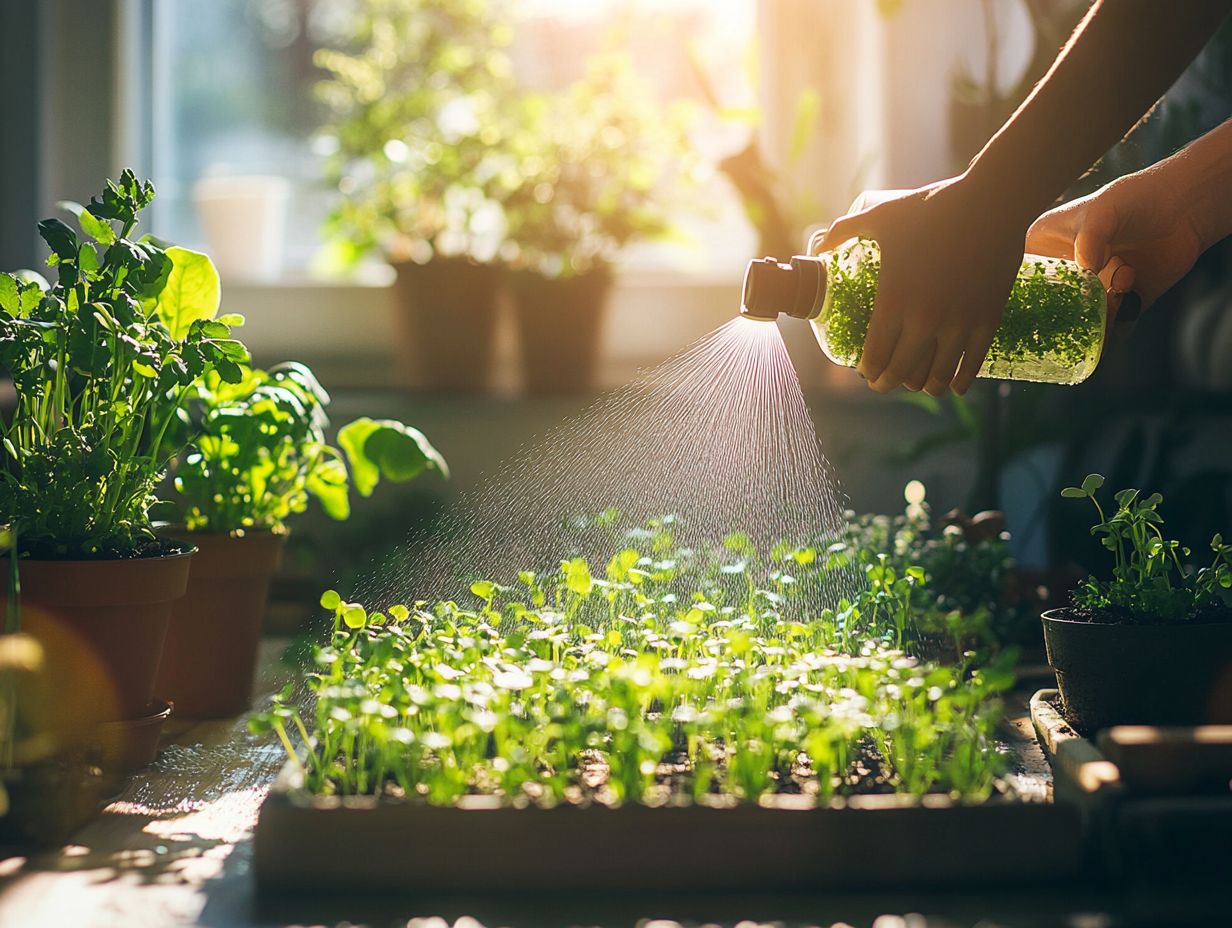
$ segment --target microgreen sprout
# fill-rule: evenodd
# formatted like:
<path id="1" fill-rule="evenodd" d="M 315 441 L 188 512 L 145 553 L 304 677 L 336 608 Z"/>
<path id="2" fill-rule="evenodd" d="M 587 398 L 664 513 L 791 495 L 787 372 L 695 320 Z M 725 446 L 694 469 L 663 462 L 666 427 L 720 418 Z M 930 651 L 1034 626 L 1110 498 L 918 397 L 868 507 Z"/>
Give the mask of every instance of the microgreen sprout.
<path id="1" fill-rule="evenodd" d="M 1232 590 L 1232 547 L 1217 533 L 1211 540 L 1212 561 L 1193 572 L 1184 565 L 1193 552 L 1178 541 L 1165 538 L 1162 532 L 1163 518 L 1157 510 L 1164 498 L 1158 492 L 1145 496 L 1137 489 L 1124 489 L 1113 495 L 1117 507 L 1108 514 L 1096 495 L 1105 482 L 1101 475 L 1089 474 L 1080 486 L 1063 488 L 1062 497 L 1091 500 L 1098 518 L 1090 531 L 1113 556 L 1112 579 L 1089 578 L 1074 592 L 1073 603 L 1079 608 L 1113 620 L 1137 623 L 1167 623 L 1200 621 L 1228 613 L 1223 591 Z"/>
<path id="2" fill-rule="evenodd" d="M 315 650 L 308 702 L 301 706 L 287 693 L 251 722 L 255 731 L 275 731 L 285 747 L 298 739 L 303 785 L 314 794 L 366 795 L 448 805 L 473 794 L 501 797 L 512 805 L 757 802 L 781 793 L 804 794 L 818 803 L 861 792 L 944 793 L 980 799 L 995 791 L 1004 764 L 995 739 L 1000 693 L 1011 684 L 1010 655 L 979 667 L 927 663 L 900 648 L 911 609 L 930 595 L 922 569 L 897 572 L 882 560 L 874 588 L 822 615 L 807 614 L 808 590 L 846 562 L 823 556 L 820 549 L 783 544 L 766 553 L 740 534 L 706 552 L 674 546 L 669 528 L 662 523 L 631 536 L 602 566 L 574 556 L 548 571 L 521 571 L 510 584 L 475 579 L 464 601 L 398 603 L 377 614 L 331 590 L 320 601 L 334 619 L 331 641 Z"/>

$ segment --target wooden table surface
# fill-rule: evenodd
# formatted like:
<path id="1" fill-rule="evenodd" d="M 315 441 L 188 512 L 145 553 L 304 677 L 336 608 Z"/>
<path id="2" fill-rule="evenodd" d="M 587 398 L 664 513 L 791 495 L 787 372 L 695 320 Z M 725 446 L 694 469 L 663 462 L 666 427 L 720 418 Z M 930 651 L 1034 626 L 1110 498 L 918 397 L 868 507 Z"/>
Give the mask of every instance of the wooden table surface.
<path id="1" fill-rule="evenodd" d="M 1150 924 L 1126 913 L 1153 918 L 1161 906 L 1175 912 L 1172 896 L 1125 901 L 1088 888 L 1011 887 L 975 893 L 863 893 L 760 897 L 735 896 L 594 898 L 568 895 L 421 899 L 400 897 L 259 898 L 251 873 L 252 832 L 262 800 L 284 758 L 281 747 L 268 738 L 251 736 L 242 719 L 198 724 L 168 738 L 156 763 L 132 778 L 121 796 L 62 849 L 0 861 L 0 928 L 128 928 L 191 925 L 243 928 L 321 925 L 407 926 L 414 928 L 583 925 L 636 926 L 650 919 L 675 919 L 685 924 L 771 922 L 805 925 L 873 925 L 877 928 L 949 928 L 953 926 L 1112 928 L 1119 925 Z M 285 643 L 271 640 L 263 646 L 258 702 L 285 684 L 292 672 L 277 659 Z M 642 928 L 668 928 L 670 920 Z"/>

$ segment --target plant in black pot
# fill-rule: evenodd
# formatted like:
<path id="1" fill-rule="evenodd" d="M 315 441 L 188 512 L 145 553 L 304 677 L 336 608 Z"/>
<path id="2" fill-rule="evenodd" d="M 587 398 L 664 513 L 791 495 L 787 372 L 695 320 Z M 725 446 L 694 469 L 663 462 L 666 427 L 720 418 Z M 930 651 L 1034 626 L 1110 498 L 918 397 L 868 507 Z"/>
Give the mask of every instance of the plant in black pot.
<path id="1" fill-rule="evenodd" d="M 327 180 L 341 194 L 324 230 L 329 242 L 327 266 L 346 267 L 375 252 L 395 268 L 394 297 L 407 382 L 413 385 L 459 390 L 483 390 L 489 383 L 502 278 L 498 255 L 506 232 L 501 200 L 516 182 L 504 144 L 501 113 L 510 94 L 510 66 L 503 52 L 511 33 L 500 3 L 471 0 L 362 0 L 354 5 L 345 39 L 336 47 L 319 51 L 314 62 L 328 74 L 317 91 L 329 114 L 322 131 L 332 150 L 326 161 Z"/>
<path id="2" fill-rule="evenodd" d="M 1127 488 L 1115 494 L 1116 509 L 1107 511 L 1096 497 L 1104 478 L 1092 473 L 1079 486 L 1063 489 L 1062 496 L 1090 500 L 1098 516 L 1092 531 L 1114 558 L 1111 578 L 1089 577 L 1072 594 L 1072 607 L 1044 612 L 1043 623 L 1049 662 L 1056 673 L 1065 719 L 1083 735 L 1117 724 L 1193 725 L 1209 723 L 1232 723 L 1232 611 L 1225 596 L 1232 585 L 1232 547 L 1217 534 L 1211 541 L 1212 560 L 1197 569 L 1185 565 L 1192 551 L 1162 534 L 1161 496 Z"/>
<path id="3" fill-rule="evenodd" d="M 148 732 L 169 710 L 156 702 L 154 684 L 172 602 L 186 590 L 192 546 L 156 535 L 149 515 L 156 486 L 170 460 L 181 451 L 173 424 L 198 378 L 211 373 L 224 380 L 238 380 L 249 353 L 229 332 L 234 319 L 215 318 L 219 302 L 218 276 L 207 256 L 133 235 L 141 212 L 153 199 L 154 189 L 127 171 L 85 207 L 68 205 L 76 212 L 81 234 L 56 218 L 38 224 L 49 247 L 55 283 L 0 273 L 0 364 L 14 382 L 15 410 L 2 427 L 4 457 L 0 469 L 0 521 L 8 525 L 12 542 L 6 598 L 8 631 L 24 630 L 40 645 L 44 658 L 48 725 L 60 733 L 113 733 L 117 739 Z"/>
<path id="4" fill-rule="evenodd" d="M 183 510 L 183 524 L 172 534 L 197 548 L 185 597 L 174 605 L 157 688 L 176 704 L 177 716 L 193 719 L 226 717 L 248 710 L 252 695 L 256 655 L 271 581 L 280 566 L 288 519 L 305 511 L 311 498 L 335 521 L 350 517 L 349 487 L 368 497 L 382 478 L 403 483 L 429 471 L 448 476 L 446 461 L 421 432 L 398 421 L 360 418 L 340 428 L 336 448 L 326 441 L 328 395 L 307 366 L 289 361 L 266 370 L 245 368 L 239 383 L 228 383 L 214 373 L 197 386 L 188 409 L 191 449 L 175 465 L 175 485 Z"/>
<path id="5" fill-rule="evenodd" d="M 521 124 L 511 143 L 520 163 L 521 184 L 505 201 L 509 239 L 505 252 L 513 265 L 511 287 L 522 352 L 524 382 L 531 392 L 560 392 L 592 387 L 615 260 L 629 243 L 664 236 L 672 230 L 670 214 L 691 174 L 686 133 L 688 110 L 681 105 L 663 107 L 655 102 L 654 90 L 636 76 L 626 55 L 605 51 L 590 62 L 586 76 L 558 95 L 529 94 L 519 104 Z"/>

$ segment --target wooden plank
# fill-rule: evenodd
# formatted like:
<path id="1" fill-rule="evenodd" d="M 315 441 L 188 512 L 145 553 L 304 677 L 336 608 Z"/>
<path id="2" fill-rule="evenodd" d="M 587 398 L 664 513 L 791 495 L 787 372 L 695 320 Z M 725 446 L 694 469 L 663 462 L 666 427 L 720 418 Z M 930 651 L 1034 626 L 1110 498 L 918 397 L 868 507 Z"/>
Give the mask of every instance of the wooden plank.
<path id="1" fill-rule="evenodd" d="M 211 899 L 232 900 L 231 914 L 215 924 L 244 924 L 249 918 L 248 840 L 264 797 L 285 756 L 278 745 L 248 734 L 242 719 L 199 723 L 169 738 L 155 763 L 131 778 L 124 792 L 62 849 L 0 861 L 0 926 L 139 926 L 195 924 L 207 905 L 206 885 Z M 287 642 L 268 639 L 262 646 L 258 684 L 258 704 L 284 685 L 292 673 L 278 660 Z"/>

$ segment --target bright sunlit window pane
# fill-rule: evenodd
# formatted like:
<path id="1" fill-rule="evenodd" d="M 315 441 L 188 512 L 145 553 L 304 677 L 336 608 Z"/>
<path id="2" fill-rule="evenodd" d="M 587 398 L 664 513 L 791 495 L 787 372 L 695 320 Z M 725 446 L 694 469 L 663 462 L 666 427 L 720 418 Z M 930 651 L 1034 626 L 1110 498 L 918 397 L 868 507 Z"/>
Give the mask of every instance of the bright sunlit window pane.
<path id="1" fill-rule="evenodd" d="M 318 128 L 322 113 L 312 88 L 321 75 L 312 62 L 314 50 L 337 41 L 356 0 L 161 0 L 152 5 L 154 18 L 154 82 L 153 177 L 159 190 L 157 230 L 167 238 L 205 247 L 208 222 L 219 222 L 210 204 L 235 195 L 279 213 L 285 200 L 285 231 L 273 230 L 284 246 L 283 274 L 308 269 L 321 244 L 318 228 L 337 194 L 323 183 Z M 642 243 L 627 250 L 623 264 L 640 269 L 734 276 L 756 244 L 728 181 L 713 169 L 720 159 L 746 145 L 752 128 L 747 117 L 755 100 L 755 0 L 635 2 L 628 0 L 526 0 L 514 5 L 516 38 L 511 54 L 519 83 L 533 90 L 559 90 L 583 75 L 587 57 L 615 40 L 628 49 L 636 69 L 664 100 L 690 99 L 698 109 L 692 141 L 707 170 L 696 199 L 698 211 L 677 217 L 681 233 L 671 242 Z"/>

